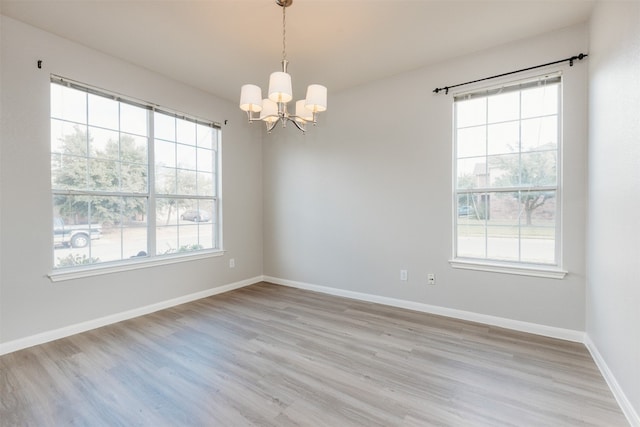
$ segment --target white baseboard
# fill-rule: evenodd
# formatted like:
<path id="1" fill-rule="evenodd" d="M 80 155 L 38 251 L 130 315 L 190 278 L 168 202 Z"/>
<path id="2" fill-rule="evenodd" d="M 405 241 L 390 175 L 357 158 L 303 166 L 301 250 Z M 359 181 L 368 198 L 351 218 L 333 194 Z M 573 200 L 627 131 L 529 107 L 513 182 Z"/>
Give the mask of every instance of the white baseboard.
<path id="1" fill-rule="evenodd" d="M 189 302 L 237 289 L 257 283 L 263 280 L 263 276 L 256 276 L 256 277 L 182 296 L 172 299 L 130 310 L 49 331 L 3 343 L 0 343 L 0 355 L 6 354 L 26 348 L 87 331 L 111 324 L 148 314 L 164 309 Z"/>
<path id="2" fill-rule="evenodd" d="M 504 318 L 421 303 L 340 289 L 289 280 L 264 275 L 263 280 L 276 284 L 354 299 L 407 309 L 464 320 L 476 322 L 508 329 L 581 343 L 584 341 L 584 332 L 580 331 L 560 328 Z"/>
<path id="3" fill-rule="evenodd" d="M 599 369 L 612 392 L 621 409 L 632 427 L 640 427 L 640 416 L 628 399 L 594 343 L 587 333 L 585 337 L 584 343 Z"/>

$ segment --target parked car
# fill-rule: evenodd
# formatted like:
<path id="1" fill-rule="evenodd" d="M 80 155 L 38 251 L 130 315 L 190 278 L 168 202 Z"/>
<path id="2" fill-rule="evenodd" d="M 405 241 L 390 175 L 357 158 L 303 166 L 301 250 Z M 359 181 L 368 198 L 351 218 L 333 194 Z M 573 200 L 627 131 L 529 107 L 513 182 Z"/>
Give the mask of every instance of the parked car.
<path id="1" fill-rule="evenodd" d="M 92 239 L 100 239 L 102 229 L 101 225 L 95 224 L 66 225 L 62 218 L 54 217 L 53 222 L 54 245 L 59 245 L 70 246 L 74 248 L 83 248 L 87 246 Z"/>
<path id="2" fill-rule="evenodd" d="M 210 220 L 210 216 L 206 211 L 200 210 L 187 210 L 179 217 L 183 220 L 186 220 L 196 222 L 206 222 Z"/>
<path id="3" fill-rule="evenodd" d="M 461 206 L 458 206 L 458 216 L 467 216 L 474 215 L 475 213 L 473 206 L 465 205 Z"/>

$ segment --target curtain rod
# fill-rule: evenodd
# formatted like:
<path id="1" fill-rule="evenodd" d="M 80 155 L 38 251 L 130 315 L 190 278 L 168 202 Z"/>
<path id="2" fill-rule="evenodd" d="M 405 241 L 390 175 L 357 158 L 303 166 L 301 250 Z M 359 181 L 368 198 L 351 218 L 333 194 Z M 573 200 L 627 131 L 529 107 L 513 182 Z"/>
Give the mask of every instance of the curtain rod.
<path id="1" fill-rule="evenodd" d="M 432 91 L 437 94 L 442 91 L 445 91 L 445 94 L 448 94 L 449 90 L 453 88 L 474 83 L 501 77 L 522 72 L 544 67 L 568 61 L 570 66 L 573 66 L 574 61 L 579 60 L 586 58 L 589 55 L 581 53 L 580 54 L 567 58 L 543 64 L 509 72 L 475 80 L 467 82 L 435 89 Z"/>

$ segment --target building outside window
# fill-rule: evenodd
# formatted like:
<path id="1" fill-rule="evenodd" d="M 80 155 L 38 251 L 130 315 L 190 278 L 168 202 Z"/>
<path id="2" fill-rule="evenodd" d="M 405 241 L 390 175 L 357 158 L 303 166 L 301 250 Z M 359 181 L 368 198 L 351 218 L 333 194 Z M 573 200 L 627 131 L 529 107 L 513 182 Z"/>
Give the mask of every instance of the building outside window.
<path id="1" fill-rule="evenodd" d="M 53 268 L 79 267 L 101 263 L 121 263 L 156 257 L 220 250 L 219 191 L 219 163 L 220 129 L 214 123 L 174 113 L 60 78 L 51 77 L 51 170 L 53 217 Z"/>
<path id="2" fill-rule="evenodd" d="M 560 220 L 561 87 L 561 79 L 558 74 L 503 86 L 499 88 L 458 95 L 454 99 L 454 259 L 526 265 L 560 266 Z"/>

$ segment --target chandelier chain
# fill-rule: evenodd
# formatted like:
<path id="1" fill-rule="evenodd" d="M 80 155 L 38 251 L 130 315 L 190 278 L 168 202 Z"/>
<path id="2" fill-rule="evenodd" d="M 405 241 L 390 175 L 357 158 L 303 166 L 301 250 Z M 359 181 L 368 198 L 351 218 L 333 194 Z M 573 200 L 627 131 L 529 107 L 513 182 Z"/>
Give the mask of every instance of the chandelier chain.
<path id="1" fill-rule="evenodd" d="M 283 30 L 283 45 L 282 58 L 284 62 L 287 59 L 286 56 L 286 7 L 284 6 L 282 7 L 283 13 L 283 18 L 282 22 Z"/>

